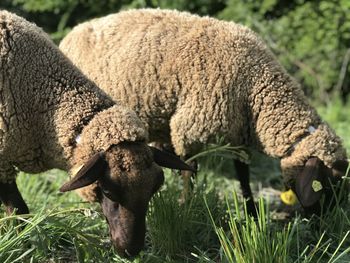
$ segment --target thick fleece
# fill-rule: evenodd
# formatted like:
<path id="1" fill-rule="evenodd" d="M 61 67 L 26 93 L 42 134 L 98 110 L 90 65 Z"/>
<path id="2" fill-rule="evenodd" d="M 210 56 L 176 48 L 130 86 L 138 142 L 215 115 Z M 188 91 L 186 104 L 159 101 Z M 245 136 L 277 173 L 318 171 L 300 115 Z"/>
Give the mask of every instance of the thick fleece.
<path id="1" fill-rule="evenodd" d="M 218 136 L 222 136 L 233 145 L 245 144 L 262 151 L 271 156 L 281 158 L 284 177 L 287 184 L 296 176 L 298 169 L 312 156 L 319 157 L 328 167 L 337 160 L 346 160 L 346 154 L 339 138 L 309 104 L 299 85 L 289 76 L 260 38 L 252 31 L 244 26 L 207 17 L 201 17 L 178 11 L 142 9 L 126 11 L 90 21 L 76 26 L 60 44 L 61 50 L 86 74 L 117 101 L 121 101 L 134 109 L 149 129 L 150 139 L 156 141 L 171 142 L 178 155 L 193 154 L 201 144 L 206 143 Z M 308 134 L 309 126 L 316 127 L 316 133 Z"/>
<path id="2" fill-rule="evenodd" d="M 6 11 L 0 11 L 0 182 L 10 182 L 15 180 L 16 168 L 26 172 L 33 173 L 41 172 L 53 168 L 68 170 L 77 165 L 81 165 L 97 152 L 124 141 L 145 141 L 148 135 L 143 125 L 135 113 L 115 103 L 67 59 L 40 28 L 20 17 Z M 77 147 L 75 138 L 81 133 L 81 142 Z"/>

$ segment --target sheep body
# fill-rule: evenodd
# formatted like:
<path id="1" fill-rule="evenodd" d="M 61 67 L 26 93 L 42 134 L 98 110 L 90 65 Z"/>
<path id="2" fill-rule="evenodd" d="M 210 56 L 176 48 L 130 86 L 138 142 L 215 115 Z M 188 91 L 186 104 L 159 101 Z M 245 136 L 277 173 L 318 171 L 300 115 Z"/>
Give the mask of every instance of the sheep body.
<path id="1" fill-rule="evenodd" d="M 58 49 L 41 29 L 19 17 L 6 11 L 0 11 L 0 47 L 1 89 L 0 148 L 1 168 L 0 181 L 4 182 L 14 180 L 16 172 L 13 165 L 26 172 L 35 173 L 40 172 L 53 168 L 68 170 L 78 162 L 73 157 L 73 152 L 83 147 L 91 147 L 84 150 L 86 155 L 102 150 L 106 150 L 110 145 L 125 141 L 147 140 L 147 133 L 144 127 L 135 114 L 119 105 L 113 106 L 114 102 L 92 82 L 85 77 Z M 82 132 L 82 147 L 76 147 L 75 137 Z M 94 122 L 89 123 L 92 118 Z"/>
<path id="2" fill-rule="evenodd" d="M 223 137 L 234 146 L 244 144 L 255 148 L 281 160 L 285 183 L 289 186 L 308 158 L 317 157 L 329 167 L 337 160 L 346 160 L 346 154 L 340 139 L 309 104 L 299 85 L 289 76 L 260 38 L 248 28 L 237 24 L 177 11 L 144 9 L 126 11 L 83 23 L 75 27 L 61 42 L 60 49 L 88 76 L 117 101 L 121 101 L 136 111 L 149 130 L 151 141 L 171 142 L 177 154 L 184 156 L 196 152 L 201 144 L 207 143 L 218 136 Z M 307 131 L 312 126 L 317 130 L 312 134 Z"/>
<path id="3" fill-rule="evenodd" d="M 158 190 L 164 179 L 162 170 L 155 162 L 151 150 L 146 143 L 148 135 L 144 125 L 134 112 L 116 103 L 78 70 L 59 50 L 44 32 L 35 25 L 16 15 L 5 11 L 0 11 L 0 200 L 5 206 L 8 213 L 12 213 L 16 208 L 18 213 L 28 213 L 28 208 L 16 186 L 15 177 L 18 169 L 30 173 L 42 172 L 54 168 L 73 171 L 76 166 L 81 167 L 73 178 L 62 187 L 61 191 L 81 189 L 80 194 L 90 201 L 99 201 L 109 224 L 111 237 L 120 255 L 128 256 L 137 254 L 142 249 L 145 233 L 145 217 L 149 200 L 155 191 Z M 79 143 L 75 142 L 78 134 L 80 138 Z"/>

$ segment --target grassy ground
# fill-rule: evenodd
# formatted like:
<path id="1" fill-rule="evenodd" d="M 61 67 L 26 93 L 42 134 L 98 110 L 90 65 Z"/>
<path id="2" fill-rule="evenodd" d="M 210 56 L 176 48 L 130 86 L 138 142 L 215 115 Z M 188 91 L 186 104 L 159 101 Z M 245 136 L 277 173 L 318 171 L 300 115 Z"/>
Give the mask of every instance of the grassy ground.
<path id="1" fill-rule="evenodd" d="M 297 212 L 286 219 L 278 195 L 281 188 L 280 174 L 277 161 L 268 159 L 261 155 L 253 154 L 252 180 L 255 196 L 259 196 L 259 218 L 255 221 L 245 215 L 243 206 L 235 191 L 239 189 L 232 173 L 232 161 L 226 156 L 213 156 L 202 158 L 200 171 L 196 179 L 193 197 L 186 203 L 181 205 L 178 201 L 182 186 L 180 177 L 166 170 L 166 182 L 161 191 L 152 200 L 147 218 L 148 229 L 145 250 L 133 262 L 284 262 L 350 262 L 350 209 L 337 207 L 321 218 L 304 219 Z M 114 253 L 109 240 L 107 227 L 99 206 L 82 202 L 74 193 L 59 194 L 58 188 L 66 178 L 66 173 L 59 171 L 50 171 L 44 174 L 36 175 L 21 174 L 18 178 L 19 187 L 32 213 L 23 217 L 7 217 L 0 207 L 0 262 L 130 262 L 121 259 Z M 335 104 L 330 108 L 321 108 L 320 112 L 332 125 L 343 138 L 348 149 L 350 149 L 347 133 L 349 126 L 346 120 L 350 114 L 350 108 Z M 26 223 L 25 227 L 18 222 Z"/>

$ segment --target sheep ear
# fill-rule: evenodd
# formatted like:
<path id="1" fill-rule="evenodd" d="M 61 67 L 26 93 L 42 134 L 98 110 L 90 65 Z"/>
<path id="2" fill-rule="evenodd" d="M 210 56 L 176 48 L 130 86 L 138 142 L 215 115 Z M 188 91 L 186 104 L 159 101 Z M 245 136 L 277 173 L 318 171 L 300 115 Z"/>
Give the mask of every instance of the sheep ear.
<path id="1" fill-rule="evenodd" d="M 188 170 L 193 172 L 197 172 L 194 168 L 187 164 L 178 157 L 176 155 L 163 151 L 151 146 L 148 147 L 152 150 L 155 163 L 156 163 L 160 166 L 172 169 L 184 170 Z"/>
<path id="2" fill-rule="evenodd" d="M 79 170 L 72 179 L 64 184 L 60 189 L 61 192 L 64 192 L 74 190 L 83 187 L 87 186 L 93 183 L 99 178 L 101 174 L 104 174 L 106 169 L 108 165 L 104 157 L 104 153 L 100 152 L 98 153 L 97 153 L 86 162 Z"/>
<path id="3" fill-rule="evenodd" d="M 316 204 L 320 200 L 323 190 L 324 186 L 322 185 L 324 181 L 324 175 L 321 170 L 323 164 L 321 160 L 315 157 L 313 157 L 307 161 L 303 170 L 297 177 L 296 180 L 295 188 L 297 196 L 300 202 L 303 207 L 310 207 Z"/>
<path id="4" fill-rule="evenodd" d="M 334 162 L 332 166 L 332 173 L 333 177 L 340 178 L 343 176 L 345 176 L 348 168 L 349 164 L 347 161 L 343 160 L 338 160 Z"/>

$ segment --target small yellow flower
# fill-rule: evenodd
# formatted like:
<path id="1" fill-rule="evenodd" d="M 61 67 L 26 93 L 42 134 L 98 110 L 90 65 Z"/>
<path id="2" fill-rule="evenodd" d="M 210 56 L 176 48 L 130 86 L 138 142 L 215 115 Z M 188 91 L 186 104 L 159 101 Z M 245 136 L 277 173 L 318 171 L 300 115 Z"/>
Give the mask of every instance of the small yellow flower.
<path id="1" fill-rule="evenodd" d="M 281 193 L 280 196 L 281 200 L 287 205 L 293 206 L 291 205 L 293 205 L 297 202 L 297 198 L 294 192 L 290 189 L 286 191 Z"/>

